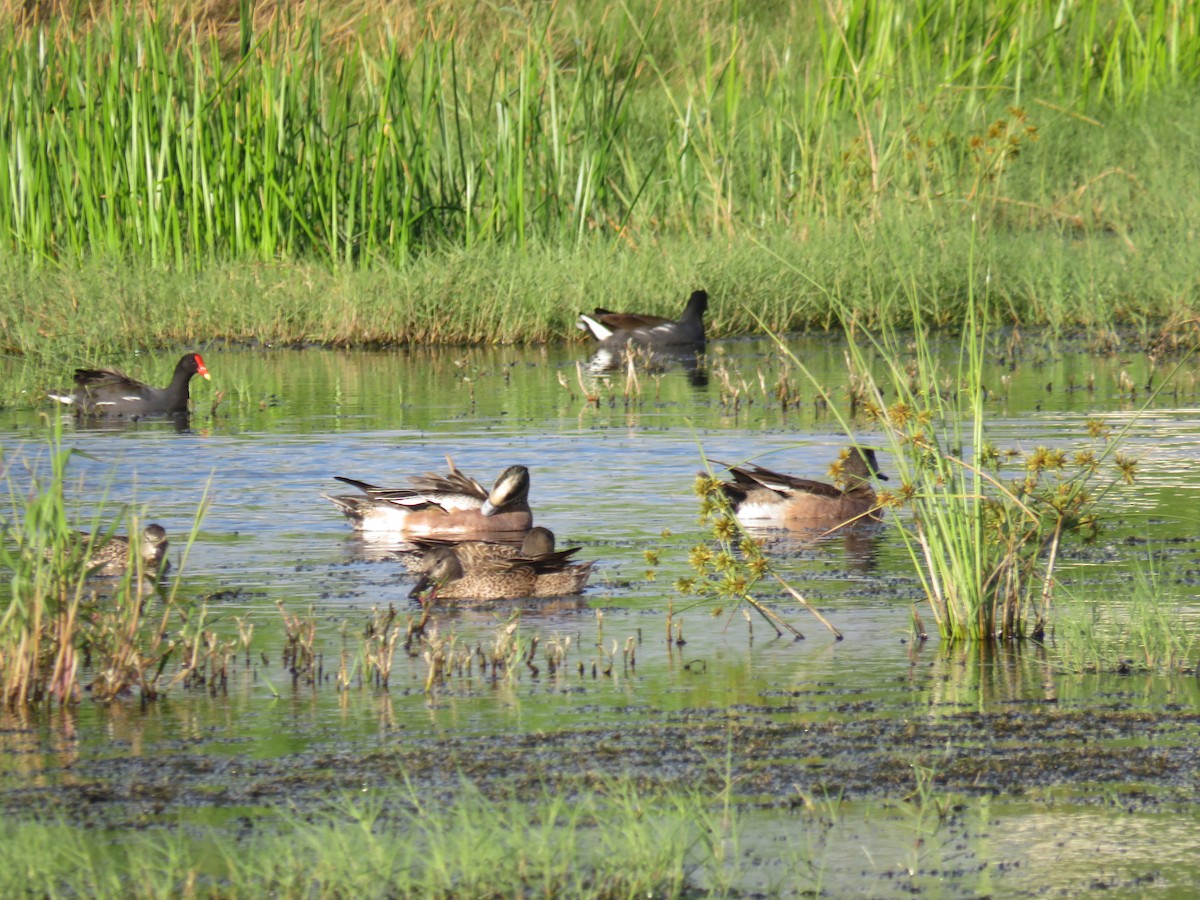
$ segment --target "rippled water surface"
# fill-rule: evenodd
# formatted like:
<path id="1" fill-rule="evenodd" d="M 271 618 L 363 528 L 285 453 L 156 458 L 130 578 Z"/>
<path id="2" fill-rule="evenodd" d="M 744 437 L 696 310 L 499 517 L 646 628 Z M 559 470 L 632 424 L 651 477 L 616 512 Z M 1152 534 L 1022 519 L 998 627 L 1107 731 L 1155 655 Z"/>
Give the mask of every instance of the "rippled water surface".
<path id="1" fill-rule="evenodd" d="M 233 635 L 235 616 L 256 625 L 253 651 L 221 694 L 176 691 L 159 703 L 102 709 L 89 705 L 15 724 L 0 733 L 9 799 L 110 775 L 104 761 L 193 753 L 305 764 L 308 753 L 385 749 L 465 737 L 592 734 L 597 729 L 678 728 L 683 716 L 708 723 L 737 720 L 754 729 L 876 719 L 891 752 L 917 772 L 934 758 L 927 783 L 914 774 L 887 792 L 895 815 L 858 820 L 847 806 L 844 843 L 797 826 L 794 814 L 755 812 L 747 837 L 762 856 L 803 839 L 834 896 L 851 890 L 884 895 L 944 883 L 950 893 L 1079 892 L 1095 874 L 1090 861 L 1110 845 L 1114 884 L 1129 889 L 1143 864 L 1161 875 L 1148 889 L 1190 881 L 1195 864 L 1159 852 L 1200 838 L 1193 807 L 1179 818 L 1156 806 L 1130 827 L 1106 794 L 1138 776 L 1118 772 L 1086 798 L 1054 795 L 1054 780 L 1031 770 L 1033 793 L 950 817 L 947 833 L 964 842 L 959 852 L 918 850 L 902 803 L 923 784 L 951 783 L 956 758 L 1003 747 L 1004 737 L 984 729 L 973 747 L 958 735 L 935 752 L 894 740 L 893 724 L 960 715 L 1084 716 L 1089 709 L 1194 709 L 1194 690 L 1163 681 L 1065 675 L 1040 651 L 972 661 L 910 640 L 911 609 L 921 594 L 897 536 L 889 527 L 811 545 L 785 535 L 767 536 L 780 569 L 846 638 L 838 641 L 782 589 L 766 597 L 807 639 L 780 638 L 758 617 L 694 606 L 672 586 L 689 573 L 688 551 L 703 539 L 691 486 L 705 455 L 821 477 L 845 440 L 836 417 L 803 374 L 791 370 L 781 404 L 779 352 L 767 341 L 716 342 L 700 369 L 594 375 L 583 347 L 379 352 L 205 350 L 213 381 L 193 388 L 198 413 L 185 431 L 150 420 L 102 430 L 64 425 L 64 444 L 83 452 L 71 461 L 71 499 L 84 520 L 100 505 L 130 504 L 169 529 L 181 592 L 206 598 L 215 629 Z M 354 658 L 369 611 L 392 604 L 408 616 L 411 581 L 388 544 L 363 541 L 320 494 L 340 490 L 334 474 L 399 486 L 407 474 L 445 470 L 444 455 L 485 483 L 514 462 L 530 467 L 535 518 L 597 565 L 592 584 L 580 599 L 439 613 L 437 629 L 469 645 L 488 644 L 518 607 L 524 635 L 571 644 L 565 671 L 525 670 L 507 680 L 457 676 L 431 695 L 424 691 L 427 666 L 421 654 L 398 655 L 390 689 L 334 690 L 332 676 L 344 654 Z M 1171 601 L 1193 603 L 1199 422 L 1195 377 L 1185 369 L 1124 437 L 1126 451 L 1140 459 L 1137 488 L 1113 494 L 1103 546 L 1070 555 L 1061 578 L 1084 591 L 1150 558 L 1165 559 Z M 1071 345 L 1027 340 L 997 348 L 989 382 L 993 438 L 1001 447 L 1082 446 L 1089 418 L 1123 428 L 1165 374 L 1138 353 L 1097 355 Z M 315 616 L 325 683 L 295 686 L 280 666 L 281 602 L 290 613 Z M 0 434 L 14 484 L 45 454 L 47 410 L 0 412 Z M 794 339 L 792 346 L 840 410 L 845 410 L 844 347 L 834 337 Z M 795 800 L 828 761 L 792 756 L 794 788 L 765 790 L 769 804 Z M 1068 729 L 1052 738 L 1064 760 L 1089 741 Z M 183 539 L 205 497 L 210 505 L 182 566 Z M 671 604 L 685 642 L 666 641 Z M 1192 741 L 1194 725 L 1181 725 L 1172 742 Z M 746 877 L 748 887 L 769 878 L 769 865 Z M 962 869 L 950 883 L 931 873 Z M 1120 580 L 1112 581 L 1113 603 L 1122 602 Z M 987 869 L 1001 858 L 1020 865 Z M 664 760 L 663 780 L 678 776 Z"/>

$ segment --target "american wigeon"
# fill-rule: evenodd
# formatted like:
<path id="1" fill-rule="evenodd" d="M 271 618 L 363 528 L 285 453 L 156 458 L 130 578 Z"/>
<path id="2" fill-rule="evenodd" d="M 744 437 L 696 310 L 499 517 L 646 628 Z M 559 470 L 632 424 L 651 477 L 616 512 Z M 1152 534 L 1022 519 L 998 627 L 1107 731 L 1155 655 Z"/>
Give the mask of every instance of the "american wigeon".
<path id="1" fill-rule="evenodd" d="M 598 307 L 591 314 L 581 313 L 577 325 L 581 330 L 585 330 L 604 345 L 623 346 L 630 341 L 636 344 L 660 346 L 682 344 L 702 344 L 706 341 L 703 319 L 708 303 L 708 294 L 702 290 L 696 290 L 691 296 L 679 321 L 673 321 L 657 316 L 627 313 L 614 313 Z"/>
<path id="2" fill-rule="evenodd" d="M 80 554 L 85 554 L 83 565 L 90 575 L 114 576 L 124 574 L 128 569 L 131 557 L 129 538 L 121 535 L 113 535 L 106 538 L 96 538 L 85 532 L 76 532 L 75 545 Z M 166 570 L 167 564 L 165 558 L 168 547 L 168 539 L 165 529 L 157 524 L 150 524 L 142 530 L 138 548 L 144 573 L 148 575 L 154 575 Z"/>
<path id="3" fill-rule="evenodd" d="M 179 414 L 188 412 L 190 381 L 196 374 L 210 380 L 210 375 L 199 353 L 184 354 L 177 364 L 170 384 L 164 388 L 155 388 L 115 370 L 101 369 L 77 369 L 75 375 L 75 388 L 69 392 L 51 392 L 49 397 L 67 405 L 79 416 L 137 417 L 154 414 Z"/>
<path id="4" fill-rule="evenodd" d="M 413 567 L 421 575 L 409 596 L 417 597 L 428 589 L 432 600 L 471 600 L 484 601 L 532 597 L 541 598 L 578 594 L 584 589 L 593 563 L 571 564 L 567 558 L 579 548 L 530 553 L 538 543 L 526 542 L 517 556 L 506 556 L 507 547 L 497 555 L 498 544 L 479 546 L 477 541 L 474 545 L 443 545 L 427 547 Z"/>
<path id="5" fill-rule="evenodd" d="M 736 517 L 743 524 L 754 526 L 770 525 L 827 531 L 857 522 L 881 520 L 882 515 L 876 504 L 876 496 L 870 482 L 871 477 L 888 480 L 879 470 L 874 451 L 870 449 L 846 448 L 832 465 L 830 470 L 837 484 L 832 484 L 785 475 L 758 466 L 718 464 L 727 467 L 734 477 L 733 481 L 720 483 L 722 490 L 732 503 Z"/>
<path id="6" fill-rule="evenodd" d="M 530 484 L 528 470 L 523 466 L 510 466 L 501 473 L 490 492 L 485 490 L 478 481 L 460 472 L 448 456 L 449 472 L 446 476 L 431 473 L 410 478 L 411 488 L 383 488 L 347 477 L 335 476 L 338 480 L 358 488 L 363 496 L 322 495 L 340 509 L 359 531 L 388 532 L 404 537 L 462 539 L 492 537 L 519 539 L 532 527 L 532 513 L 528 504 Z"/>

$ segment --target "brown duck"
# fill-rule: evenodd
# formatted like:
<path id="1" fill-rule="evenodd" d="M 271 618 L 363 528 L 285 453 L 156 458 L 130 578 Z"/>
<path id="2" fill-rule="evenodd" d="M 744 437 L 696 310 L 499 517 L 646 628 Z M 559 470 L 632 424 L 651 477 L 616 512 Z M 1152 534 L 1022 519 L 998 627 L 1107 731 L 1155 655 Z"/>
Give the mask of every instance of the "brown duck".
<path id="1" fill-rule="evenodd" d="M 888 480 L 886 476 L 879 472 L 874 449 L 846 448 L 830 468 L 837 485 L 786 475 L 754 465 L 729 465 L 722 463 L 733 475 L 733 481 L 721 482 L 721 488 L 732 504 L 738 521 L 749 526 L 772 526 L 827 531 L 858 522 L 879 521 L 882 517 L 870 479 Z"/>
<path id="2" fill-rule="evenodd" d="M 360 489 L 362 496 L 322 495 L 343 512 L 356 529 L 367 532 L 388 533 L 411 538 L 437 538 L 457 540 L 492 538 L 520 540 L 532 526 L 532 513 L 528 504 L 530 481 L 528 469 L 523 466 L 510 466 L 501 473 L 491 490 L 485 490 L 479 482 L 459 471 L 447 456 L 450 472 L 444 475 L 430 473 L 409 478 L 410 488 L 385 488 L 342 476 L 335 478 Z"/>
<path id="3" fill-rule="evenodd" d="M 130 539 L 122 535 L 113 535 L 106 538 L 96 538 L 85 532 L 76 532 L 73 539 L 74 552 L 87 553 L 82 562 L 89 575 L 112 576 L 124 574 L 128 569 L 131 558 Z M 150 524 L 143 528 L 137 550 L 145 575 L 157 575 L 169 566 L 165 559 L 168 547 L 168 539 L 165 529 L 157 524 Z"/>
<path id="4" fill-rule="evenodd" d="M 573 564 L 568 559 L 580 548 L 554 549 L 554 535 L 545 528 L 532 530 L 520 550 L 504 545 L 475 542 L 427 546 L 413 567 L 421 575 L 409 596 L 416 597 L 428 590 L 432 600 L 471 600 L 482 601 L 536 597 L 540 598 L 577 594 L 584 590 L 593 563 Z"/>

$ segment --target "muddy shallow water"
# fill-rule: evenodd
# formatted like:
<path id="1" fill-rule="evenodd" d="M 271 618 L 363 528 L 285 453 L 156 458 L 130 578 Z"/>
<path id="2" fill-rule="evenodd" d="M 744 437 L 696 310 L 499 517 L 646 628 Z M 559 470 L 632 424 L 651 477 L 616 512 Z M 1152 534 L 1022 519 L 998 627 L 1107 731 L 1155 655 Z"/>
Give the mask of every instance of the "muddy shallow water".
<path id="1" fill-rule="evenodd" d="M 66 428 L 65 443 L 87 453 L 72 460 L 72 495 L 84 517 L 99 499 L 140 506 L 174 536 L 185 534 L 206 492 L 211 503 L 178 582 L 186 595 L 207 597 L 215 627 L 236 634 L 235 616 L 255 623 L 253 649 L 221 692 L 177 689 L 144 709 L 135 701 L 0 721 L 0 800 L 9 815 L 52 808 L 87 822 L 126 826 L 222 823 L 278 802 L 319 805 L 334 791 L 373 790 L 407 776 L 424 790 L 452 792 L 464 775 L 488 792 L 581 789 L 593 773 L 631 774 L 647 783 L 733 787 L 749 806 L 747 853 L 758 853 L 768 882 L 772 846 L 808 846 L 826 891 L 1071 894 L 1102 885 L 1132 892 L 1179 889 L 1198 874 L 1193 860 L 1164 850 L 1196 843 L 1197 687 L 1192 678 L 1064 674 L 1050 646 L 977 657 L 911 642 L 910 610 L 920 591 L 891 526 L 812 544 L 778 533 L 768 539 L 779 568 L 845 635 L 839 642 L 782 590 L 767 596 L 807 639 L 776 638 L 763 620 L 689 605 L 671 588 L 703 534 L 690 486 L 705 453 L 820 477 L 845 441 L 801 374 L 789 376 L 796 404 L 784 409 L 774 394 L 780 370 L 769 342 L 716 342 L 699 374 L 678 368 L 596 382 L 582 347 L 421 352 L 204 351 L 214 382 L 194 391 L 199 413 L 186 431 L 150 420 L 111 429 Z M 531 467 L 535 518 L 598 565 L 592 585 L 578 602 L 521 603 L 437 614 L 437 635 L 487 647 L 519 606 L 522 636 L 540 638 L 536 672 L 454 674 L 428 695 L 423 657 L 398 655 L 389 691 L 360 686 L 339 693 L 332 681 L 344 648 L 352 654 L 372 608 L 393 604 L 406 616 L 411 579 L 394 559 L 394 546 L 358 538 L 320 493 L 339 490 L 333 474 L 398 484 L 407 473 L 444 469 L 443 454 L 484 482 L 513 462 Z M 1124 438 L 1127 451 L 1140 459 L 1137 489 L 1114 494 L 1110 529 L 1097 547 L 1072 549 L 1060 577 L 1076 591 L 1103 591 L 1123 603 L 1123 574 L 1152 557 L 1165 562 L 1167 599 L 1189 608 L 1200 563 L 1196 523 L 1197 389 L 1189 369 Z M 991 386 L 992 437 L 1000 446 L 1082 445 L 1089 417 L 1122 427 L 1161 372 L 1135 352 L 1112 356 L 1027 338 L 1017 358 L 998 348 Z M 281 666 L 282 628 L 276 604 L 316 618 L 322 681 L 296 684 Z M 835 340 L 796 339 L 795 349 L 836 401 L 844 398 L 843 348 Z M 0 436 L 9 459 L 42 454 L 45 421 L 34 412 L 0 411 Z M 909 833 L 913 796 L 948 799 L 937 841 Z M 813 824 L 812 799 L 837 797 L 842 811 L 834 824 Z M 550 673 L 544 648 L 570 639 L 565 666 Z M 684 644 L 666 640 L 667 602 L 681 615 Z"/>

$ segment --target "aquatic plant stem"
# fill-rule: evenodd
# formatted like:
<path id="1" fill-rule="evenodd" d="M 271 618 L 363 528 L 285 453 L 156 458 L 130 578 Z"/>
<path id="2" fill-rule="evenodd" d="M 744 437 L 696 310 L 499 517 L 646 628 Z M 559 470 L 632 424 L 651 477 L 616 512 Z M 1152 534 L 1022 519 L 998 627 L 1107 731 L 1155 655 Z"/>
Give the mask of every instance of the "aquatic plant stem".
<path id="1" fill-rule="evenodd" d="M 838 640 L 842 640 L 843 636 L 839 630 L 830 622 L 797 591 L 785 580 L 777 573 L 772 570 L 771 574 L 784 588 L 830 631 L 831 631 Z"/>

